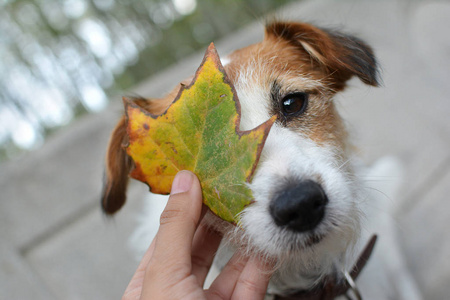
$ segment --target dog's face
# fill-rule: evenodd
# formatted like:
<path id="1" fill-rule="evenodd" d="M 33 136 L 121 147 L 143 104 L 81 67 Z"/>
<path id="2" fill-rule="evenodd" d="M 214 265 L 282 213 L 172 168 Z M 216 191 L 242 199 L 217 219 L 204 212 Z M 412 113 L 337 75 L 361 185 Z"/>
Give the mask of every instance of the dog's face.
<path id="1" fill-rule="evenodd" d="M 253 179 L 249 186 L 253 194 L 255 202 L 244 210 L 241 217 L 241 230 L 214 218 L 209 218 L 216 228 L 225 231 L 229 239 L 250 250 L 278 259 L 280 272 L 273 277 L 278 290 L 285 291 L 298 288 L 307 288 L 323 275 L 335 272 L 338 265 L 343 263 L 347 251 L 355 241 L 359 232 L 358 185 L 349 162 L 349 149 L 346 132 L 332 99 L 335 93 L 343 89 L 347 80 L 356 74 L 366 84 L 377 85 L 376 63 L 370 48 L 356 38 L 322 30 L 307 24 L 297 23 L 274 23 L 267 26 L 265 39 L 260 43 L 236 51 L 223 60 L 224 67 L 230 80 L 235 86 L 241 105 L 241 130 L 249 130 L 261 124 L 275 114 L 279 117 L 269 134 Z M 127 171 L 132 166 L 120 145 L 125 137 L 123 119 L 114 132 L 110 146 L 108 160 L 108 178 L 103 205 L 106 211 L 112 213 L 123 205 Z M 174 98 L 175 91 L 162 100 L 152 101 L 139 100 L 139 104 L 155 114 L 162 113 Z"/>

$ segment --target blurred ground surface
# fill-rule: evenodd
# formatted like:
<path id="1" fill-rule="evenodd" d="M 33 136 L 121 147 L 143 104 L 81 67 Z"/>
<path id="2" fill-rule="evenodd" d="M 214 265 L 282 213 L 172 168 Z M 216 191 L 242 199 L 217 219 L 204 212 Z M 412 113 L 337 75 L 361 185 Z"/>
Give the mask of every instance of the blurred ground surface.
<path id="1" fill-rule="evenodd" d="M 447 299 L 450 279 L 450 234 L 448 228 L 450 213 L 450 126 L 449 118 L 450 112 L 450 1 L 360 1 L 336 0 L 332 1 L 304 1 L 287 6 L 275 14 L 280 18 L 297 19 L 325 26 L 339 27 L 364 39 L 374 48 L 383 68 L 384 87 L 376 89 L 365 87 L 356 80 L 350 81 L 350 87 L 337 101 L 361 150 L 363 159 L 368 163 L 386 154 L 398 156 L 406 168 L 406 176 L 401 195 L 397 219 L 403 249 L 409 266 L 418 281 L 426 299 Z M 104 154 L 109 134 L 121 112 L 121 102 L 118 97 L 106 112 L 84 117 L 52 138 L 43 148 L 20 159 L 1 165 L 0 174 L 0 299 L 119 299 L 137 265 L 132 253 L 128 250 L 127 241 L 135 226 L 147 188 L 143 184 L 133 183 L 129 192 L 129 202 L 113 220 L 105 219 L 100 212 L 99 203 Z M 195 71 L 204 53 L 198 53 L 138 86 L 133 92 L 146 96 L 158 96 Z M 256 23 L 216 43 L 220 53 L 224 55 L 232 50 L 260 40 L 263 32 L 261 23 Z"/>

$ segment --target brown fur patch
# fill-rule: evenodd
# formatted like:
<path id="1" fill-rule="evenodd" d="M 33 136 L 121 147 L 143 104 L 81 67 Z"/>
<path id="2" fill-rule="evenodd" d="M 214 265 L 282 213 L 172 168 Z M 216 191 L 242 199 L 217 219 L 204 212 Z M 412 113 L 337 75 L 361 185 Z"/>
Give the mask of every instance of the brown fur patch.
<path id="1" fill-rule="evenodd" d="M 113 214 L 123 206 L 126 200 L 126 191 L 128 183 L 128 172 L 131 166 L 131 161 L 123 148 L 123 144 L 126 137 L 126 128 L 125 119 L 123 116 L 113 131 L 108 147 L 106 161 L 106 168 L 105 181 L 102 193 L 102 202 L 101 202 L 103 210 L 106 214 Z"/>
<path id="2" fill-rule="evenodd" d="M 341 118 L 338 114 L 332 99 L 335 93 L 345 88 L 346 81 L 353 76 L 359 77 L 364 83 L 376 86 L 378 82 L 377 64 L 371 48 L 355 37 L 328 30 L 323 30 L 306 23 L 275 22 L 266 26 L 266 35 L 263 41 L 236 51 L 230 55 L 231 62 L 225 67 L 229 80 L 235 84 L 243 72 L 252 72 L 245 75 L 259 87 L 265 88 L 268 96 L 274 83 L 280 86 L 276 99 L 272 99 L 270 110 L 272 114 L 279 114 L 278 122 L 298 133 L 308 137 L 319 145 L 333 145 L 344 157 L 347 150 L 347 134 Z M 114 214 L 125 202 L 125 193 L 130 169 L 132 164 L 123 147 L 126 142 L 126 123 L 123 116 L 113 132 L 108 148 L 106 180 L 102 197 L 102 207 L 107 214 Z M 296 92 L 303 92 L 309 95 L 308 105 L 305 111 L 298 116 L 287 118 L 280 112 L 280 103 L 284 96 Z M 162 115 L 180 91 L 178 86 L 165 97 L 158 99 L 133 99 L 135 103 L 154 115 Z M 191 83 L 192 77 L 180 84 L 187 85 Z"/>
<path id="3" fill-rule="evenodd" d="M 345 82 L 353 76 L 358 76 L 364 83 L 378 87 L 378 70 L 377 63 L 371 48 L 358 38 L 331 30 L 320 29 L 310 24 L 290 22 L 275 22 L 267 25 L 266 30 L 266 37 L 271 36 L 279 39 L 283 39 L 299 49 L 301 51 L 307 52 L 316 68 L 320 68 L 327 73 L 333 78 L 336 91 L 345 87 Z"/>
<path id="4" fill-rule="evenodd" d="M 128 175 L 133 165 L 132 161 L 128 156 L 124 148 L 127 143 L 127 126 L 125 116 L 122 116 L 111 136 L 107 151 L 106 164 L 105 180 L 103 189 L 101 202 L 103 210 L 106 214 L 114 214 L 123 206 L 126 201 L 126 191 L 128 183 Z M 177 87 L 164 97 L 159 99 L 153 99 L 135 98 L 131 100 L 142 108 L 155 115 L 161 114 L 167 109 L 178 93 L 180 87 Z"/>
<path id="5" fill-rule="evenodd" d="M 320 145 L 329 144 L 344 150 L 346 146 L 347 135 L 341 119 L 331 99 L 337 89 L 342 89 L 345 83 L 339 82 L 325 70 L 314 63 L 309 53 L 299 49 L 287 41 L 272 35 L 268 35 L 263 42 L 237 51 L 230 55 L 231 61 L 225 68 L 231 80 L 236 83 L 239 77 L 245 69 L 251 69 L 259 85 L 264 85 L 266 89 L 270 89 L 272 83 L 276 81 L 281 86 L 280 95 L 272 107 L 272 114 L 279 114 L 278 122 L 295 131 L 308 137 Z M 287 119 L 280 111 L 279 103 L 284 96 L 295 92 L 306 92 L 309 96 L 308 106 L 304 113 L 292 119 Z"/>

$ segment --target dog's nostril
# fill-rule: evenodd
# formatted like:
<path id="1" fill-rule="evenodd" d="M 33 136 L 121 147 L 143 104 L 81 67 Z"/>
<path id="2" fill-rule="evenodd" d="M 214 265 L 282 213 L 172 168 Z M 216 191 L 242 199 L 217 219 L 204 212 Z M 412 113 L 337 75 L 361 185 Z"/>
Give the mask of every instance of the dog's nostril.
<path id="1" fill-rule="evenodd" d="M 294 185 L 291 184 L 284 189 L 279 193 L 272 200 L 270 207 L 270 212 L 276 224 L 294 231 L 301 232 L 310 230 L 316 227 L 323 218 L 328 199 L 322 187 L 317 183 L 310 180 L 306 180 Z"/>
<path id="2" fill-rule="evenodd" d="M 314 201 L 313 205 L 313 209 L 320 209 L 324 206 L 323 205 L 322 201 Z"/>

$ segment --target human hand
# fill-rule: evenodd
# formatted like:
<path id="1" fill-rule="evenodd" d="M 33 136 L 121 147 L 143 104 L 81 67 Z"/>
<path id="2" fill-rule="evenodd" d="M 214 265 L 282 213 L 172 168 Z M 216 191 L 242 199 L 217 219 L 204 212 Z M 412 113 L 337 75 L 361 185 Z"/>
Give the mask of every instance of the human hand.
<path id="1" fill-rule="evenodd" d="M 196 176 L 188 171 L 181 171 L 175 177 L 168 203 L 161 216 L 159 231 L 144 256 L 129 284 L 121 300 L 150 299 L 247 299 L 263 299 L 265 294 L 270 277 L 270 267 L 268 263 L 255 257 L 247 257 L 237 252 L 230 260 L 212 284 L 208 290 L 203 290 L 203 285 L 222 237 L 218 234 L 208 229 L 200 223 L 206 209 L 202 204 L 202 194 L 200 184 Z"/>

